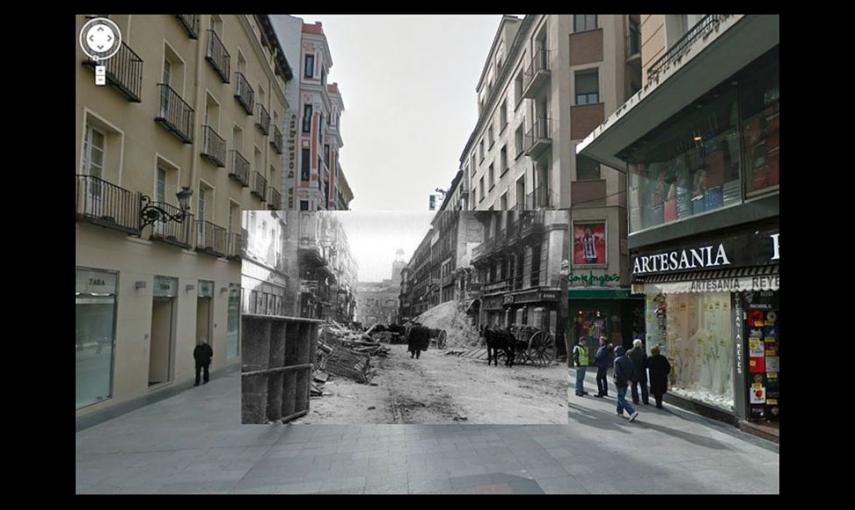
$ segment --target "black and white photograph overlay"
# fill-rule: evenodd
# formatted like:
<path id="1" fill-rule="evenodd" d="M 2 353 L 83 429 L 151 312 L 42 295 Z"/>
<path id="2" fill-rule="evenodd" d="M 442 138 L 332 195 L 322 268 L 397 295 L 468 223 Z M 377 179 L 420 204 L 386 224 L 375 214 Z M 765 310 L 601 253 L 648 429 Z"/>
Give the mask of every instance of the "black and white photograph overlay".
<path id="1" fill-rule="evenodd" d="M 243 211 L 244 242 L 241 303 L 242 423 L 284 423 L 565 424 L 568 419 L 568 354 L 580 339 L 587 345 L 587 329 L 573 328 L 567 305 L 568 259 L 574 246 L 568 210 L 509 211 L 369 212 L 341 211 L 258 211 Z M 620 341 L 620 330 L 612 333 Z"/>

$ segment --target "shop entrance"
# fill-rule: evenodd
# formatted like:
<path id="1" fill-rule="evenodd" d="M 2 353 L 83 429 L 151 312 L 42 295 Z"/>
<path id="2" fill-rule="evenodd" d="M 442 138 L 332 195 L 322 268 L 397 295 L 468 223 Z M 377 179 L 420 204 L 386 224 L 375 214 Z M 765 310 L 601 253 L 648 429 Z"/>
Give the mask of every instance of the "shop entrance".
<path id="1" fill-rule="evenodd" d="M 213 287 L 213 282 L 199 280 L 199 290 L 197 294 L 196 339 L 196 345 L 200 344 L 204 341 L 213 347 L 212 329 Z"/>
<path id="2" fill-rule="evenodd" d="M 174 325 L 176 302 L 177 279 L 155 277 L 151 330 L 149 352 L 149 387 L 171 381 L 172 363 L 172 353 L 174 349 Z"/>

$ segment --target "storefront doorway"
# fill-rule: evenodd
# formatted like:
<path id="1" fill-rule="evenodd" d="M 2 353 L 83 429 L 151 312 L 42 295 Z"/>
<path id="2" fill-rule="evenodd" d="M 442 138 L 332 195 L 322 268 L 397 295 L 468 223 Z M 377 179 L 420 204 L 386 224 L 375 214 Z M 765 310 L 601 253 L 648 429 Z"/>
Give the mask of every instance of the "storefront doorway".
<path id="1" fill-rule="evenodd" d="M 177 289 L 177 279 L 156 276 L 154 280 L 154 291 L 152 311 L 152 317 L 149 352 L 149 387 L 171 381 L 174 345 L 175 316 Z"/>
<path id="2" fill-rule="evenodd" d="M 76 285 L 76 403 L 77 409 L 108 399 L 112 396 L 112 388 L 117 300 L 117 273 L 77 268 Z"/>
<path id="3" fill-rule="evenodd" d="M 239 338 L 241 291 L 239 284 L 229 284 L 228 315 L 227 331 L 226 336 L 226 356 L 228 360 L 239 355 Z"/>
<path id="4" fill-rule="evenodd" d="M 214 282 L 201 280 L 198 282 L 197 303 L 196 332 L 196 345 L 206 342 L 213 347 L 212 325 L 213 307 L 213 294 Z"/>

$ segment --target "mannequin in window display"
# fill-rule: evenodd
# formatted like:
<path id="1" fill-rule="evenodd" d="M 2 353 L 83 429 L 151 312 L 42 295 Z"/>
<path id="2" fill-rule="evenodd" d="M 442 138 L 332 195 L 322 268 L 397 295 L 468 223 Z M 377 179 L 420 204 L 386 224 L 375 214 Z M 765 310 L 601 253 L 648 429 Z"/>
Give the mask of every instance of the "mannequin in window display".
<path id="1" fill-rule="evenodd" d="M 683 218 L 691 215 L 691 209 L 692 185 L 688 167 L 685 156 L 681 156 L 677 158 L 675 167 L 676 181 L 676 206 L 678 218 Z"/>
<path id="2" fill-rule="evenodd" d="M 677 219 L 677 209 L 676 186 L 673 182 L 668 185 L 667 197 L 664 206 L 664 221 L 667 222 L 673 221 Z"/>
<path id="3" fill-rule="evenodd" d="M 698 169 L 694 175 L 694 187 L 692 201 L 692 206 L 693 214 L 699 214 L 705 212 L 705 202 L 704 198 L 707 186 L 706 183 L 706 173 L 704 169 Z"/>

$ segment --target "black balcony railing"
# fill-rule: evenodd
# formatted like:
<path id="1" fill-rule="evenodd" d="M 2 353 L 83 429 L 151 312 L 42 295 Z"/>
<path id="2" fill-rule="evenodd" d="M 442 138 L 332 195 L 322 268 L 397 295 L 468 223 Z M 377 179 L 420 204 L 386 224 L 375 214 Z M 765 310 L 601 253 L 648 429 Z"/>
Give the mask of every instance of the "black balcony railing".
<path id="1" fill-rule="evenodd" d="M 97 177 L 86 175 L 77 175 L 76 198 L 76 209 L 77 219 L 136 235 L 140 233 L 140 226 L 139 216 L 141 197 L 140 192 L 135 192 L 122 188 Z"/>
<path id="2" fill-rule="evenodd" d="M 143 60 L 126 44 L 122 42 L 120 47 L 116 54 L 104 63 L 107 82 L 127 97 L 130 102 L 141 102 L 141 97 L 143 69 Z M 83 62 L 89 66 L 95 68 L 96 62 L 90 58 Z"/>
<path id="3" fill-rule="evenodd" d="M 203 125 L 203 146 L 199 155 L 218 167 L 226 167 L 226 142 L 211 126 Z"/>
<path id="4" fill-rule="evenodd" d="M 533 121 L 531 128 L 527 132 L 524 138 L 524 150 L 527 155 L 531 156 L 535 156 L 551 145 L 551 119 L 544 117 L 536 117 Z"/>
<path id="5" fill-rule="evenodd" d="M 188 249 L 192 247 L 194 222 L 192 214 L 187 213 L 181 222 L 174 221 L 162 222 L 158 221 L 152 224 L 150 239 L 174 245 Z M 152 202 L 150 205 L 158 207 L 164 210 L 170 215 L 176 215 L 181 213 L 181 209 L 173 205 L 161 202 Z"/>
<path id="6" fill-rule="evenodd" d="M 196 250 L 217 256 L 225 256 L 227 247 L 226 236 L 226 229 L 208 221 L 202 220 L 198 220 L 196 223 L 197 240 L 196 238 Z"/>
<path id="7" fill-rule="evenodd" d="M 236 76 L 235 91 L 234 95 L 248 115 L 252 115 L 254 106 L 254 91 L 243 73 L 237 71 L 234 76 Z"/>
<path id="8" fill-rule="evenodd" d="M 540 232 L 543 230 L 544 222 L 544 216 L 543 211 L 526 211 L 522 216 L 519 223 L 520 238 L 524 238 L 533 233 Z"/>
<path id="9" fill-rule="evenodd" d="M 192 143 L 192 138 L 194 111 L 190 105 L 182 99 L 178 93 L 171 88 L 168 84 L 161 83 L 157 85 L 160 89 L 160 107 L 159 114 L 154 120 L 159 123 L 185 143 Z"/>
<path id="10" fill-rule="evenodd" d="M 273 126 L 273 134 L 270 140 L 270 143 L 278 154 L 283 154 L 283 136 L 281 132 L 277 126 Z"/>
<path id="11" fill-rule="evenodd" d="M 698 23 L 691 28 L 667 50 L 665 54 L 648 67 L 648 79 L 655 79 L 661 71 L 674 62 L 680 59 L 695 42 L 702 37 L 706 37 L 710 32 L 718 28 L 719 24 L 732 15 L 730 14 L 710 14 L 701 19 Z"/>
<path id="12" fill-rule="evenodd" d="M 231 150 L 231 167 L 229 172 L 229 176 L 239 182 L 243 187 L 247 187 L 249 184 L 250 168 L 250 163 L 236 150 Z"/>
<path id="13" fill-rule="evenodd" d="M 230 260 L 240 260 L 243 246 L 243 236 L 239 233 L 227 233 L 227 244 L 226 257 Z"/>
<path id="14" fill-rule="evenodd" d="M 200 15 L 180 15 L 175 15 L 185 29 L 191 39 L 196 39 L 198 38 L 200 23 Z"/>
<path id="15" fill-rule="evenodd" d="M 524 74 L 523 98 L 524 97 L 531 98 L 536 96 L 536 92 L 547 82 L 550 75 L 550 71 L 548 61 L 549 51 L 542 47 L 535 49 L 530 63 Z"/>
<path id="16" fill-rule="evenodd" d="M 268 112 L 264 106 L 260 102 L 256 107 L 256 118 L 255 125 L 259 127 L 263 134 L 268 135 L 270 128 L 270 116 Z"/>
<path id="17" fill-rule="evenodd" d="M 281 210 L 281 193 L 275 188 L 271 186 L 269 190 L 268 208 L 272 210 Z"/>
<path id="18" fill-rule="evenodd" d="M 256 172 L 253 184 L 251 188 L 251 193 L 259 198 L 263 201 L 266 201 L 267 195 L 266 196 L 267 183 L 266 179 L 260 172 Z"/>
<path id="19" fill-rule="evenodd" d="M 209 42 L 208 42 L 206 58 L 220 77 L 224 83 L 229 83 L 230 71 L 230 55 L 214 30 L 209 29 Z"/>

